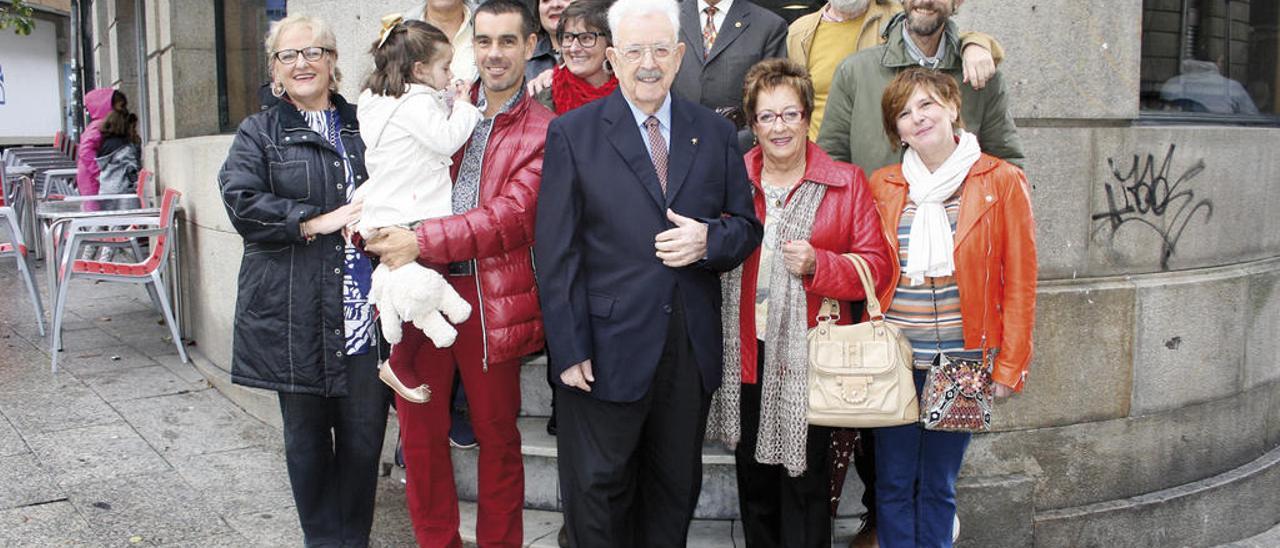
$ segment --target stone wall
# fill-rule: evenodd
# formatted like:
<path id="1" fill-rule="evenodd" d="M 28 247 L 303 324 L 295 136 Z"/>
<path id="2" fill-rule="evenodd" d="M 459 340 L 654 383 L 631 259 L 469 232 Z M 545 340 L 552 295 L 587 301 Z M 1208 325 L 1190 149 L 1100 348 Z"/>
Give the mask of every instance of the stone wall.
<path id="1" fill-rule="evenodd" d="M 150 134 L 153 140 L 169 140 L 195 136 L 215 134 L 219 131 L 217 101 L 217 84 L 215 67 L 213 2 L 206 0 L 156 0 L 146 2 L 146 47 Z"/>

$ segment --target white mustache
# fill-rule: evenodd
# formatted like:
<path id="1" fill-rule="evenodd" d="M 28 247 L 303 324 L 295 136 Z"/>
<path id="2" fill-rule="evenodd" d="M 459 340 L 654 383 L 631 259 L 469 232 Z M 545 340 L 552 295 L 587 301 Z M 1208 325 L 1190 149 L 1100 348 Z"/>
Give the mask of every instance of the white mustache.
<path id="1" fill-rule="evenodd" d="M 639 69 L 636 74 L 636 79 L 661 79 L 664 73 L 659 69 Z"/>

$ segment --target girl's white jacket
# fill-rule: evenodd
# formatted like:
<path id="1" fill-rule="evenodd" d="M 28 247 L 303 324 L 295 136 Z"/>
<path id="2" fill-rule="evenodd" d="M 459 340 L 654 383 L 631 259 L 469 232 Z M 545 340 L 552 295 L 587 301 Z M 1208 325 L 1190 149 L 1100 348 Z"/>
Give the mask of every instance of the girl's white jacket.
<path id="1" fill-rule="evenodd" d="M 357 114 L 361 136 L 366 145 L 365 160 L 370 179 L 357 188 L 353 199 L 364 198 L 364 204 L 358 229 L 366 238 L 374 229 L 389 226 L 407 226 L 423 220 L 452 214 L 450 168 L 453 154 L 466 143 L 483 114 L 471 104 L 455 100 L 451 112 L 441 92 L 421 84 L 412 84 L 406 93 L 398 98 L 373 94 L 369 89 L 359 95 Z"/>

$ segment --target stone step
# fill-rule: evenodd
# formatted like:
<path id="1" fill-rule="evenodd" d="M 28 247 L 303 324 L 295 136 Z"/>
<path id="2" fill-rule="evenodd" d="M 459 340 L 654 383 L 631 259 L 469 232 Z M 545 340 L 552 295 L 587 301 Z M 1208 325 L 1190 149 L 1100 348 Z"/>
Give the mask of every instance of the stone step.
<path id="1" fill-rule="evenodd" d="M 556 439 L 545 432 L 545 418 L 524 417 L 517 421 L 521 432 L 525 471 L 525 508 L 531 510 L 560 511 L 559 500 Z M 738 502 L 734 461 L 733 456 L 718 444 L 707 444 L 703 451 L 703 485 L 695 516 L 700 519 L 731 520 L 738 517 Z M 478 449 L 454 449 L 452 455 L 458 494 L 462 500 L 476 501 L 476 472 Z M 838 515 L 843 516 L 861 515 L 864 511 L 860 501 L 863 486 L 852 473 L 845 483 Z"/>
<path id="2" fill-rule="evenodd" d="M 1234 542 L 1220 545 L 1214 548 L 1274 548 L 1280 545 L 1280 522 L 1277 525 L 1266 531 L 1254 536 Z"/>
<path id="3" fill-rule="evenodd" d="M 1095 546 L 1114 545 L 1115 539 L 1125 539 L 1125 546 L 1213 546 L 1230 539 L 1238 539 L 1265 532 L 1275 527 L 1280 517 L 1280 450 L 1277 446 L 1256 459 L 1237 468 L 1199 481 L 1133 497 L 1075 507 L 1037 512 L 1035 516 L 1035 542 L 1037 546 Z"/>
<path id="4" fill-rule="evenodd" d="M 727 546 L 745 546 L 741 525 L 737 520 L 694 520 L 691 525 L 687 546 L 693 548 L 721 548 Z M 557 536 L 563 521 L 561 512 L 525 509 L 524 514 L 524 546 L 535 548 L 558 548 Z M 477 509 L 475 502 L 460 502 L 460 533 L 465 546 L 471 547 L 478 546 L 475 528 Z M 834 524 L 832 546 L 843 548 L 848 546 L 849 541 L 861 526 L 861 517 L 838 518 Z"/>
<path id="5" fill-rule="evenodd" d="M 545 353 L 528 357 L 521 367 L 520 379 L 521 389 L 521 404 L 520 415 L 526 417 L 549 417 L 551 413 L 551 389 L 546 380 L 547 362 Z"/>

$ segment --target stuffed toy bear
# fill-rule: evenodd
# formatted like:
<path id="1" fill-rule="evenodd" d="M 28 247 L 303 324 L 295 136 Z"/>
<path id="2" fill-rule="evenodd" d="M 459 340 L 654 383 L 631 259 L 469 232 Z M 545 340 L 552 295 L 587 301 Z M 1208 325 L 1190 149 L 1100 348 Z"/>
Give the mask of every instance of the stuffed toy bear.
<path id="1" fill-rule="evenodd" d="M 401 341 L 403 334 L 401 330 L 403 322 L 411 322 L 419 329 L 439 348 L 451 346 L 456 339 L 457 331 L 449 322 L 457 324 L 466 320 L 471 312 L 471 307 L 449 284 L 439 273 L 414 262 L 393 270 L 384 265 L 379 265 L 373 273 L 370 293 L 368 297 L 370 304 L 377 305 L 385 339 L 393 345 Z"/>

